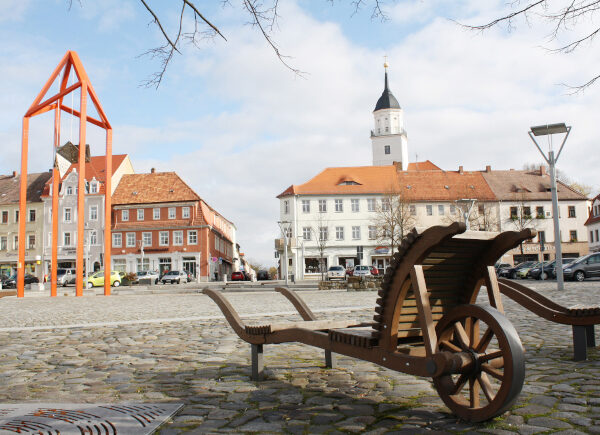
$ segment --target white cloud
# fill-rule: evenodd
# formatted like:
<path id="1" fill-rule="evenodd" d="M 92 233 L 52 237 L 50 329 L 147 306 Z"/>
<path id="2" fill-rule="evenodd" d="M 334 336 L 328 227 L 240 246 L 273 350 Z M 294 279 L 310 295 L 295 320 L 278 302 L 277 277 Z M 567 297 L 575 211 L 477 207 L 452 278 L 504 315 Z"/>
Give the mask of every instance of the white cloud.
<path id="1" fill-rule="evenodd" d="M 5 21 L 18 21 L 22 20 L 25 13 L 28 9 L 30 5 L 30 0 L 2 0 L 0 3 L 0 22 Z"/>

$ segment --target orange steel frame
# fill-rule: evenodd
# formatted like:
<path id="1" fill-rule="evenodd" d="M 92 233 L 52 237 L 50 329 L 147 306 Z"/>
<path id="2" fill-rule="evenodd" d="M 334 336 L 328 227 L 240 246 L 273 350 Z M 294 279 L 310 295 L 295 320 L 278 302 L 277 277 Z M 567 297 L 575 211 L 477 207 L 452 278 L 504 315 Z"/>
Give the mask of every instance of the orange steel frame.
<path id="1" fill-rule="evenodd" d="M 83 296 L 83 261 L 85 210 L 85 176 L 86 124 L 89 122 L 106 130 L 105 202 L 104 259 L 104 271 L 105 275 L 104 294 L 110 296 L 111 200 L 112 153 L 112 128 L 102 108 L 85 70 L 76 52 L 68 51 L 57 66 L 23 118 L 19 223 L 19 227 L 17 297 L 24 297 L 26 213 L 27 193 L 27 168 L 29 125 L 30 118 L 54 109 L 54 154 L 60 145 L 60 128 L 61 110 L 79 118 L 78 198 L 77 205 L 76 296 Z M 52 178 L 52 245 L 51 268 L 51 296 L 57 296 L 58 199 L 60 178 L 59 170 L 54 163 Z M 63 104 L 64 97 L 80 88 L 80 112 Z M 42 100 L 62 70 L 62 76 L 59 93 Z M 88 95 L 101 119 L 96 119 L 87 115 L 87 99 Z M 78 79 L 73 85 L 67 87 L 71 69 L 73 69 Z"/>

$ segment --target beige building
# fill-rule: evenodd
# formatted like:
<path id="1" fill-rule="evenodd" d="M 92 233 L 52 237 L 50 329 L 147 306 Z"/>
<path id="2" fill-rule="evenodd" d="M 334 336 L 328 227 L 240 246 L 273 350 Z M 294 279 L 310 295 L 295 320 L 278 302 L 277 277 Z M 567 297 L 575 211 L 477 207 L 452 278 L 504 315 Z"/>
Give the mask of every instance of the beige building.
<path id="1" fill-rule="evenodd" d="M 9 175 L 0 176 L 0 274 L 9 276 L 15 273 L 18 259 L 18 244 L 20 177 L 17 173 Z M 43 283 L 43 272 L 40 263 L 42 252 L 44 205 L 40 197 L 45 184 L 51 177 L 51 172 L 28 174 L 26 229 L 25 271 L 37 277 Z"/>

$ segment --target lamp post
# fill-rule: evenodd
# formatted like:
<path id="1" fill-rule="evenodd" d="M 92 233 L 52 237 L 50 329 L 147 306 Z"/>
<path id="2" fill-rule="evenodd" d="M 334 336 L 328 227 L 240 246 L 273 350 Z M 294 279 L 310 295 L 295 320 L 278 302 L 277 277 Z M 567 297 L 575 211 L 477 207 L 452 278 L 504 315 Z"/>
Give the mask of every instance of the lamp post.
<path id="1" fill-rule="evenodd" d="M 555 263 L 555 267 L 557 279 L 557 286 L 558 290 L 564 290 L 564 283 L 563 268 L 559 219 L 556 174 L 556 162 L 560 155 L 571 130 L 571 126 L 566 127 L 565 123 L 559 123 L 555 124 L 545 125 L 531 127 L 528 133 L 530 137 L 549 166 L 551 181 L 552 207 L 553 211 L 554 234 L 555 254 L 556 259 Z M 547 156 L 541 149 L 534 136 L 549 136 L 549 150 Z M 566 133 L 556 156 L 552 146 L 552 135 Z"/>
<path id="2" fill-rule="evenodd" d="M 285 285 L 288 286 L 288 260 L 287 253 L 288 237 L 287 230 L 292 222 L 286 221 L 278 221 L 278 223 L 284 239 L 284 254 L 285 272 L 282 266 L 282 272 L 285 276 Z"/>

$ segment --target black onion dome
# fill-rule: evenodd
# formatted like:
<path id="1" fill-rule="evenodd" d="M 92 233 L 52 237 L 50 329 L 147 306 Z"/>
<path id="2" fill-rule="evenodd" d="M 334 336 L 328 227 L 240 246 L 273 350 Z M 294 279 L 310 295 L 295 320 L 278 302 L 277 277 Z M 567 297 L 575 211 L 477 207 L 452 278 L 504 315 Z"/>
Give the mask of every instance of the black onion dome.
<path id="1" fill-rule="evenodd" d="M 385 73 L 385 87 L 383 92 L 381 96 L 378 100 L 375 107 L 374 112 L 382 109 L 400 109 L 400 106 L 397 100 L 390 91 L 388 86 L 388 82 L 387 71 Z"/>

